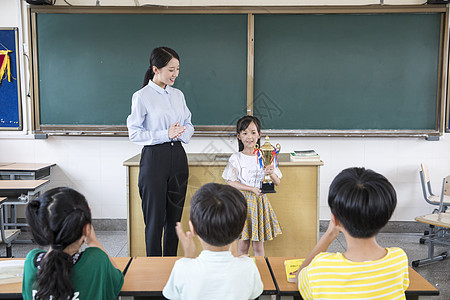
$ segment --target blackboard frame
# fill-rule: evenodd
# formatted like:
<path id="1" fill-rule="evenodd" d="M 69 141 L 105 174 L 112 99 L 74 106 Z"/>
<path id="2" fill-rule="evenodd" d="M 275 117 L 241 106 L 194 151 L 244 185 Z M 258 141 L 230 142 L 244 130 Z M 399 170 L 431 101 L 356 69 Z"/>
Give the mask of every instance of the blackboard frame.
<path id="1" fill-rule="evenodd" d="M 360 137 L 375 136 L 400 137 L 426 137 L 442 135 L 448 117 L 448 113 L 445 114 L 445 94 L 444 84 L 447 80 L 448 48 L 448 8 L 444 5 L 422 6 L 389 6 L 375 5 L 366 7 L 356 6 L 334 7 L 327 6 L 323 7 L 69 7 L 30 7 L 30 29 L 32 42 L 36 36 L 36 14 L 43 13 L 62 13 L 75 14 L 79 13 L 86 14 L 93 13 L 118 14 L 122 13 L 135 14 L 248 14 L 248 37 L 247 86 L 247 114 L 253 114 L 254 39 L 254 15 L 261 14 L 351 14 L 404 13 L 441 13 L 441 34 L 439 64 L 438 96 L 436 100 L 436 127 L 432 130 L 305 130 L 301 129 L 295 130 L 277 130 L 271 129 L 263 130 L 264 134 L 275 136 L 315 136 L 319 137 L 338 136 Z M 32 58 L 33 86 L 32 90 L 34 107 L 33 119 L 35 133 L 45 133 L 57 135 L 70 135 L 127 136 L 126 126 L 88 126 L 66 125 L 49 125 L 41 124 L 39 118 L 39 89 L 37 71 L 38 65 L 36 43 L 30 43 Z M 229 136 L 234 134 L 234 126 L 196 126 L 195 135 L 214 136 Z"/>
<path id="2" fill-rule="evenodd" d="M 447 94 L 445 111 L 445 127 L 444 131 L 448 133 L 450 133 L 450 97 L 448 96 L 450 92 L 450 78 L 448 78 L 447 87 Z"/>
<path id="3" fill-rule="evenodd" d="M 7 105 L 11 108 L 9 112 L 4 112 L 10 114 L 15 114 L 12 116 L 7 115 L 6 117 L 9 117 L 14 120 L 12 125 L 7 125 L 6 127 L 3 123 L 3 119 L 0 123 L 0 131 L 19 131 L 23 129 L 22 118 L 22 109 L 20 76 L 19 61 L 19 46 L 18 27 L 0 27 L 0 32 L 6 32 L 10 35 L 14 35 L 14 40 L 10 45 L 6 45 L 11 52 L 10 55 L 11 62 L 10 63 L 11 73 L 14 79 L 12 85 L 8 87 L 10 99 L 4 99 L 1 101 L 7 101 Z M 4 50 L 2 46 L 0 44 L 0 50 Z M 0 41 L 1 42 L 6 43 L 0 39 Z M 7 83 L 3 83 L 4 85 L 9 84 Z M 10 49 L 11 45 L 13 47 Z"/>

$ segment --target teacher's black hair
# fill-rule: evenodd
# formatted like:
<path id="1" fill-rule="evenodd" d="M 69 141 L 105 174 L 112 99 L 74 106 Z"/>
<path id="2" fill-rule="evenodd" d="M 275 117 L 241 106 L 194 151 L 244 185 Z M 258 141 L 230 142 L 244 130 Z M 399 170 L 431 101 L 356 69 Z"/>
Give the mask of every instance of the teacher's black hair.
<path id="1" fill-rule="evenodd" d="M 146 72 L 143 83 L 143 87 L 145 87 L 149 82 L 154 77 L 153 66 L 155 66 L 159 69 L 164 67 L 169 63 L 172 58 L 174 58 L 180 61 L 180 59 L 178 55 L 173 49 L 166 47 L 159 47 L 152 50 L 150 57 L 150 65 L 147 71 Z"/>

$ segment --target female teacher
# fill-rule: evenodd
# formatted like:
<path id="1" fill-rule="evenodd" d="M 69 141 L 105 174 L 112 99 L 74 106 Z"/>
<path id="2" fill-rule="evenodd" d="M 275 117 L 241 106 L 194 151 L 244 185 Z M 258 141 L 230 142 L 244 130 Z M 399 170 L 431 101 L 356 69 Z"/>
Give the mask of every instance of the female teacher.
<path id="1" fill-rule="evenodd" d="M 143 87 L 133 94 L 131 112 L 127 119 L 127 124 L 130 140 L 135 143 L 144 146 L 141 153 L 140 167 L 138 183 L 142 206 L 145 225 L 145 235 L 147 256 L 177 256 L 178 239 L 175 230 L 176 222 L 180 222 L 185 199 L 188 177 L 188 167 L 186 154 L 181 142 L 188 143 L 194 131 L 191 121 L 191 113 L 187 107 L 183 93 L 179 90 L 172 87 L 179 73 L 179 55 L 173 50 L 166 47 L 154 48 L 150 56 L 150 66 L 145 75 Z M 161 242 L 163 227 L 164 229 L 163 252 L 161 248 Z"/>

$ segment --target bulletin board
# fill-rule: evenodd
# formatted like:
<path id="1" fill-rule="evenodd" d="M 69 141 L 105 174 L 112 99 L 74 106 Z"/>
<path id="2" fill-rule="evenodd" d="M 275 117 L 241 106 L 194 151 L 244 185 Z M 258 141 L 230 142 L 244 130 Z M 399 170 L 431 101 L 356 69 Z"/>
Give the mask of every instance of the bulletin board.
<path id="1" fill-rule="evenodd" d="M 22 128 L 21 108 L 20 85 L 18 65 L 18 28 L 0 28 L 0 130 L 21 130 Z"/>

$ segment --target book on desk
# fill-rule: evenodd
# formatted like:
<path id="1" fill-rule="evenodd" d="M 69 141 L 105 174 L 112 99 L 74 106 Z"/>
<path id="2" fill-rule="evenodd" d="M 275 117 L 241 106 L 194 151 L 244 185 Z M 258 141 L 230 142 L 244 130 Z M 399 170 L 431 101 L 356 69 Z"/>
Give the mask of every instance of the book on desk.
<path id="1" fill-rule="evenodd" d="M 286 277 L 288 282 L 295 282 L 295 279 L 296 273 L 302 264 L 304 260 L 305 259 L 288 259 L 290 260 L 285 260 L 284 263 L 286 273 Z"/>
<path id="2" fill-rule="evenodd" d="M 320 157 L 318 153 L 313 150 L 296 150 L 290 153 L 290 160 L 294 162 L 316 162 L 320 161 Z"/>

